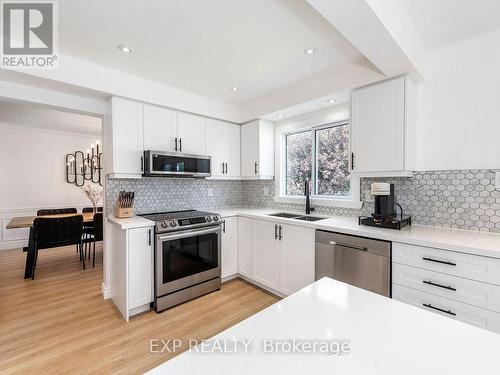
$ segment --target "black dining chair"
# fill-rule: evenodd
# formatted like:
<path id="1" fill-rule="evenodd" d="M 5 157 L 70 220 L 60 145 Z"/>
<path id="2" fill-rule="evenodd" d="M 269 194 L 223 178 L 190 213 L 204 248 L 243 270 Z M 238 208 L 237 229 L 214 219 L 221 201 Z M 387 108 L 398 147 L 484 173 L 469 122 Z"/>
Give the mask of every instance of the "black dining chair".
<path id="1" fill-rule="evenodd" d="M 37 216 L 55 215 L 60 214 L 68 214 L 77 213 L 77 209 L 75 208 L 60 208 L 56 209 L 41 209 L 37 211 Z"/>
<path id="2" fill-rule="evenodd" d="M 37 216 L 55 215 L 62 214 L 76 214 L 78 209 L 74 208 L 57 208 L 55 209 L 41 209 L 37 211 Z M 76 251 L 78 254 L 79 249 L 78 245 L 77 247 L 76 245 Z"/>
<path id="3" fill-rule="evenodd" d="M 81 252 L 82 242 L 83 220 L 82 215 L 76 215 L 72 216 L 59 218 L 36 218 L 33 223 L 34 237 L 34 257 L 32 265 L 32 279 L 34 279 L 36 264 L 39 250 L 44 249 L 70 245 L 76 245 L 80 247 L 80 254 Z M 85 260 L 83 256 L 83 269 L 85 269 Z"/>
<path id="4" fill-rule="evenodd" d="M 96 213 L 93 217 L 93 225 L 90 227 L 85 227 L 82 239 L 82 243 L 84 244 L 84 259 L 87 252 L 87 243 L 88 245 L 88 258 L 90 261 L 90 251 L 93 244 L 93 267 L 95 267 L 95 254 L 96 242 L 103 240 L 103 213 Z"/>
<path id="5" fill-rule="evenodd" d="M 93 207 L 85 207 L 82 209 L 82 213 L 92 213 L 93 211 Z M 103 212 L 103 207 L 97 207 L 97 212 Z"/>

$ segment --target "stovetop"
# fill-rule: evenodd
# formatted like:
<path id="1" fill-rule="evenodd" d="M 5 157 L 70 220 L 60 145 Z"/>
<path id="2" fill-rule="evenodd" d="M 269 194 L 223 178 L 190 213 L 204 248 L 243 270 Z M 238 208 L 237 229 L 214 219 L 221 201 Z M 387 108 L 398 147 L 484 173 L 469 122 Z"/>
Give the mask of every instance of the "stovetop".
<path id="1" fill-rule="evenodd" d="M 155 213 L 139 215 L 143 217 L 156 222 L 156 232 L 160 233 L 190 229 L 200 227 L 218 225 L 220 224 L 222 220 L 219 214 L 215 213 L 193 210 L 184 210 L 180 211 L 176 211 Z"/>

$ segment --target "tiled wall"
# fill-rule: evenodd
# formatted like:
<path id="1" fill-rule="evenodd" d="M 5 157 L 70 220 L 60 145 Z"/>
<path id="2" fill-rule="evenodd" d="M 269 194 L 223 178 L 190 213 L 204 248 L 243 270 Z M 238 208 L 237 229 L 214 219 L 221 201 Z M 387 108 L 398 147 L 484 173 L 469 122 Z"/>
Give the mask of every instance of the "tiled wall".
<path id="1" fill-rule="evenodd" d="M 373 211 L 370 192 L 370 184 L 375 181 L 391 182 L 395 184 L 396 199 L 413 218 L 413 223 L 418 224 L 474 230 L 500 232 L 500 191 L 494 188 L 494 170 L 464 170 L 454 171 L 415 172 L 414 178 L 391 178 L 379 179 L 367 178 L 361 180 L 361 198 L 364 202 L 361 210 L 316 206 L 316 212 L 320 214 L 349 216 L 368 215 Z M 267 207 L 282 210 L 303 211 L 304 205 L 274 203 L 274 181 L 222 181 L 194 179 L 144 178 L 135 180 L 122 179 L 108 180 L 106 195 L 108 213 L 113 211 L 119 190 L 136 191 L 136 213 L 142 213 L 177 210 L 190 208 L 201 209 L 212 209 L 243 206 L 254 207 Z M 264 188 L 268 188 L 269 196 L 264 196 Z M 207 193 L 212 188 L 212 197 Z"/>
<path id="2" fill-rule="evenodd" d="M 370 186 L 372 182 L 379 181 L 394 183 L 396 199 L 412 217 L 413 223 L 418 224 L 474 230 L 500 232 L 500 190 L 495 190 L 494 181 L 494 170 L 462 170 L 460 171 L 447 171 L 415 172 L 414 178 L 364 178 L 361 182 L 361 198 L 364 202 L 362 209 L 358 210 L 317 206 L 317 214 L 350 216 L 367 215 L 374 211 L 370 193 Z M 271 207 L 282 210 L 304 210 L 303 205 L 275 203 L 272 196 L 262 196 L 266 186 L 272 195 L 274 191 L 274 181 L 244 181 L 242 187 L 244 205 L 258 207 Z"/>
<path id="3" fill-rule="evenodd" d="M 106 193 L 107 213 L 112 213 L 116 204 L 118 194 L 122 190 L 135 192 L 135 210 L 137 214 L 181 210 L 192 208 L 202 210 L 233 207 L 239 207 L 243 206 L 242 197 L 241 181 L 222 181 L 199 179 L 165 178 L 150 177 L 152 178 L 132 179 L 107 179 Z M 212 196 L 209 196 L 209 189 L 212 189 Z"/>

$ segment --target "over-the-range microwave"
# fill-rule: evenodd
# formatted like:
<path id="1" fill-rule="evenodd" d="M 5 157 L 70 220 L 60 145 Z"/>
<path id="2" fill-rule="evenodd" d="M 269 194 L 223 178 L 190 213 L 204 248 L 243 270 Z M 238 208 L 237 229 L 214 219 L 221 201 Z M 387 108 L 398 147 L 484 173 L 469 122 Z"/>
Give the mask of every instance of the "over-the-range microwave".
<path id="1" fill-rule="evenodd" d="M 176 152 L 167 152 L 146 150 L 144 153 L 144 176 L 180 177 L 193 177 L 202 178 L 211 176 L 211 157 L 209 156 L 198 155 Z"/>

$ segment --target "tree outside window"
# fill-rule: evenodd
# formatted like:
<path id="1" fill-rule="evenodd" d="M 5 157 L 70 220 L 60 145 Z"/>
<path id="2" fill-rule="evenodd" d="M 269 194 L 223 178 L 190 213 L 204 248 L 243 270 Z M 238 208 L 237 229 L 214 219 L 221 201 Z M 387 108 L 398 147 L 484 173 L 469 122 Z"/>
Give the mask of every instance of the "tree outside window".
<path id="1" fill-rule="evenodd" d="M 304 194 L 304 181 L 307 177 L 312 183 L 314 194 L 325 196 L 350 196 L 349 146 L 349 128 L 347 123 L 341 123 L 286 135 L 286 195 L 296 196 Z"/>

